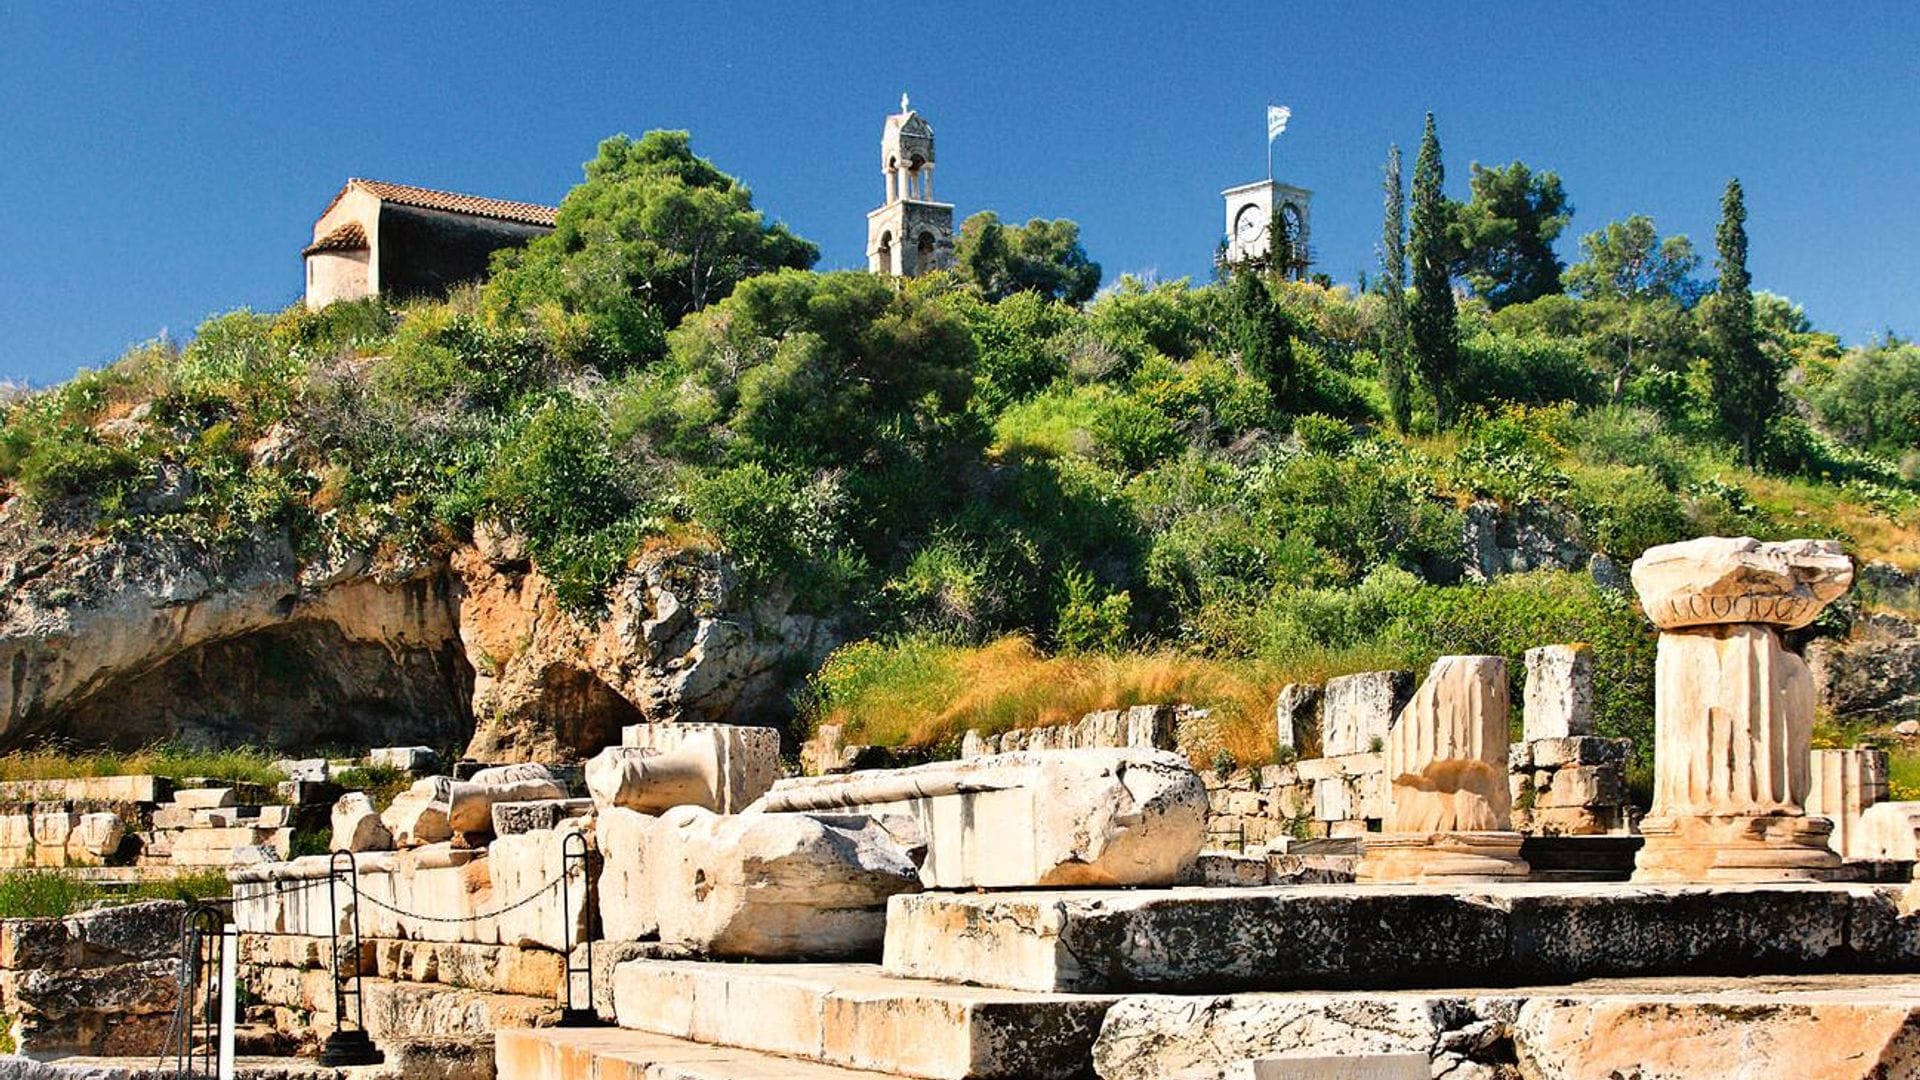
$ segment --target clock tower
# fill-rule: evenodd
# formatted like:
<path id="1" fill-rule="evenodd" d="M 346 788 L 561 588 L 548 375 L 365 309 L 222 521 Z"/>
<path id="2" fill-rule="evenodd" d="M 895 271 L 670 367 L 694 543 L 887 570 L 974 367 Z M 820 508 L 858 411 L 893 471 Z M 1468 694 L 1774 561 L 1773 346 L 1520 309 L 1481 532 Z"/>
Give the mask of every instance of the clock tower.
<path id="1" fill-rule="evenodd" d="M 1277 215 L 1287 230 L 1293 265 L 1287 269 L 1288 275 L 1302 275 L 1310 259 L 1310 190 L 1268 179 L 1225 189 L 1224 194 L 1226 222 L 1224 261 L 1230 265 L 1266 258 L 1272 250 L 1271 226 Z"/>
<path id="2" fill-rule="evenodd" d="M 953 266 L 953 205 L 933 200 L 934 135 L 928 122 L 911 108 L 906 94 L 901 95 L 900 112 L 886 118 L 881 147 L 885 200 L 882 206 L 870 212 L 867 249 L 871 273 L 910 277 Z"/>

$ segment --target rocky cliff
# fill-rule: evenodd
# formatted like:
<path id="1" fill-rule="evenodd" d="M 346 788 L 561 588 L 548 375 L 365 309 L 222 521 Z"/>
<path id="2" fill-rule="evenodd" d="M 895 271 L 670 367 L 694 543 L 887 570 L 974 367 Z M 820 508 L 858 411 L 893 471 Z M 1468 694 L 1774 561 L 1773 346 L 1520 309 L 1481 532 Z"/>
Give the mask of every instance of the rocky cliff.
<path id="1" fill-rule="evenodd" d="M 213 553 L 190 543 L 151 539 L 105 539 L 23 518 L 16 503 L 0 509 L 0 746 L 41 738 L 125 748 L 173 738 L 226 745 L 253 744 L 290 752 L 398 741 L 468 749 L 477 757 L 501 759 L 588 753 L 617 739 L 619 725 L 650 719 L 779 722 L 791 680 L 813 667 L 837 639 L 828 623 L 790 613 L 782 595 L 745 596 L 722 557 L 704 552 L 663 551 L 642 558 L 615 586 L 605 615 L 584 621 L 561 610 L 540 574 L 501 530 L 482 528 L 478 540 L 439 560 L 396 562 L 353 553 L 302 559 L 284 537 L 266 537 Z"/>

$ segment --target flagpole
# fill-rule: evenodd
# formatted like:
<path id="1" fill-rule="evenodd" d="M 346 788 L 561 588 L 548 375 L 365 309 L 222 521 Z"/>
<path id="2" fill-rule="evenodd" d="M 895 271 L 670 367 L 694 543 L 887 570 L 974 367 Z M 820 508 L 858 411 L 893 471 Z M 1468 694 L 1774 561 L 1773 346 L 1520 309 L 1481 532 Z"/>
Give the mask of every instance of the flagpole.
<path id="1" fill-rule="evenodd" d="M 1271 130 L 1271 120 L 1269 119 L 1269 128 L 1267 140 L 1267 179 L 1270 185 L 1273 178 L 1272 150 L 1274 139 Z M 1271 101 L 1268 102 L 1269 118 L 1273 106 Z"/>

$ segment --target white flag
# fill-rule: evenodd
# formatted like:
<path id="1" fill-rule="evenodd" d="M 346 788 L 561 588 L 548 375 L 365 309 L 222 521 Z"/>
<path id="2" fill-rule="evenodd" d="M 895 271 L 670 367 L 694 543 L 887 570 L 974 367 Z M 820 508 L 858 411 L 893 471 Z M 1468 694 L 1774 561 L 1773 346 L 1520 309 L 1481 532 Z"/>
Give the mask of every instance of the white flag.
<path id="1" fill-rule="evenodd" d="M 1290 107 L 1269 105 L 1267 112 L 1268 137 L 1270 143 L 1276 138 L 1283 133 L 1290 118 L 1291 112 Z"/>

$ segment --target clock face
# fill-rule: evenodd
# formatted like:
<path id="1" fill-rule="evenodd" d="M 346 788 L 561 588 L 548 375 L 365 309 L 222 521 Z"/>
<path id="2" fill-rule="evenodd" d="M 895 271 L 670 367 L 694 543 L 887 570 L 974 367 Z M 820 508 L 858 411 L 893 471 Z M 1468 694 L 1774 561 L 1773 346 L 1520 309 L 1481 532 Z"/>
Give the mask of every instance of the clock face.
<path id="1" fill-rule="evenodd" d="M 1301 218 L 1300 211 L 1294 205 L 1288 204 L 1282 208 L 1282 220 L 1290 238 L 1298 238 L 1301 233 Z"/>
<path id="2" fill-rule="evenodd" d="M 1256 204 L 1248 204 L 1240 210 L 1236 216 L 1234 226 L 1234 235 L 1236 240 L 1244 244 L 1257 240 L 1265 231 L 1267 224 L 1260 207 Z"/>

